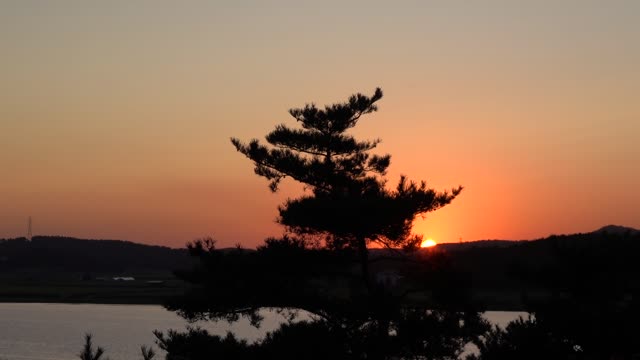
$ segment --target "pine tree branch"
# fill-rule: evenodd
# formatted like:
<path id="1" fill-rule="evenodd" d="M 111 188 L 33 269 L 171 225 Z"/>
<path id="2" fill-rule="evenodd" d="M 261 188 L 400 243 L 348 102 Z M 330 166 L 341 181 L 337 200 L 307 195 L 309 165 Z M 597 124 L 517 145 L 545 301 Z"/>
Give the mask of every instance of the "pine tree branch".
<path id="1" fill-rule="evenodd" d="M 315 156 L 324 156 L 327 154 L 326 153 L 314 151 L 306 149 L 293 145 L 290 144 L 284 145 L 279 144 L 274 146 L 278 147 L 277 148 L 285 150 L 294 150 L 303 153 Z"/>
<path id="2" fill-rule="evenodd" d="M 311 185 L 315 188 L 320 189 L 324 191 L 330 191 L 329 187 L 321 185 L 316 182 L 312 182 L 307 178 L 301 177 L 291 172 L 288 172 L 269 163 L 255 160 L 252 159 L 255 164 L 271 169 L 283 175 L 280 177 L 284 177 L 288 176 L 299 182 Z"/>

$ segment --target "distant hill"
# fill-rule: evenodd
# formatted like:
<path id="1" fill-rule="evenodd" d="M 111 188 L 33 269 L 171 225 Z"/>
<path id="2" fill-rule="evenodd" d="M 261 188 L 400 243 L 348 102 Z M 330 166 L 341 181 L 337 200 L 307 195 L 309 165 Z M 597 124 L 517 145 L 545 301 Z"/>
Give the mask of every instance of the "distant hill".
<path id="1" fill-rule="evenodd" d="M 177 269 L 191 267 L 192 261 L 185 249 L 172 249 L 167 247 L 146 245 L 120 240 L 93 240 L 81 239 L 59 236 L 37 236 L 30 241 L 23 239 L 0 240 L 0 269 L 6 270 L 35 269 L 58 271 L 107 272 L 119 272 L 147 270 L 162 270 L 171 271 Z"/>
<path id="2" fill-rule="evenodd" d="M 480 240 L 456 243 L 447 243 L 439 244 L 438 248 L 448 251 L 463 251 L 471 249 L 486 248 L 504 248 L 528 242 L 536 241 L 545 239 L 539 239 L 535 240 Z M 605 235 L 634 236 L 640 234 L 640 230 L 629 227 L 614 225 L 607 225 L 588 233 L 581 233 L 566 235 L 552 235 L 547 238 L 561 237 L 567 239 L 574 239 L 579 242 L 582 239 L 597 237 Z"/>
<path id="3" fill-rule="evenodd" d="M 29 241 L 23 238 L 19 239 L 0 240 L 0 270 L 34 269 L 56 271 L 109 272 L 125 272 L 145 270 L 155 270 L 170 271 L 192 267 L 196 259 L 190 257 L 186 249 L 173 249 L 168 247 L 147 245 L 118 240 L 92 240 L 58 236 L 38 236 Z M 557 261 L 558 249 L 582 249 L 587 252 L 593 249 L 607 249 L 613 246 L 628 246 L 640 241 L 640 231 L 629 227 L 614 225 L 608 225 L 589 233 L 566 235 L 553 235 L 543 239 L 524 241 L 502 240 L 484 240 L 467 242 L 438 244 L 436 249 L 450 253 L 463 270 L 475 273 L 478 278 L 504 279 L 507 268 L 511 269 L 530 266 L 536 266 Z M 388 251 L 384 249 L 372 249 L 371 254 L 372 258 L 392 255 L 396 251 Z"/>
<path id="4" fill-rule="evenodd" d="M 59 236 L 36 236 L 30 242 L 23 238 L 0 240 L 0 269 L 15 269 L 24 268 L 51 269 L 71 271 L 125 271 L 133 269 L 172 270 L 191 266 L 194 260 L 189 257 L 186 249 L 174 249 L 162 246 L 147 245 L 121 240 L 93 240 Z M 484 240 L 454 243 L 445 243 L 437 245 L 438 249 L 453 253 L 474 251 L 485 252 L 495 249 L 505 249 L 517 247 L 537 248 L 550 241 L 580 247 L 591 244 L 594 240 L 615 237 L 631 237 L 640 235 L 640 230 L 618 225 L 608 225 L 589 233 L 566 235 L 553 235 L 543 239 L 526 241 L 504 240 Z M 372 255 L 388 253 L 382 249 L 372 251 Z"/>
<path id="5" fill-rule="evenodd" d="M 437 245 L 438 248 L 443 249 L 449 251 L 460 251 L 478 248 L 502 248 L 511 246 L 517 243 L 519 241 L 509 240 L 479 240 L 477 241 L 464 242 L 456 243 L 445 243 Z"/>
<path id="6" fill-rule="evenodd" d="M 640 290 L 640 269 L 635 266 L 637 254 L 640 253 L 640 231 L 632 228 L 610 225 L 589 233 L 582 233 L 567 235 L 552 235 L 543 239 L 524 241 L 483 241 L 458 244 L 449 244 L 437 245 L 440 249 L 449 252 L 458 269 L 471 275 L 475 287 L 487 289 L 517 289 L 525 283 L 529 286 L 542 281 L 554 281 L 561 282 L 562 276 L 594 276 L 627 281 L 637 284 Z"/>
<path id="7" fill-rule="evenodd" d="M 593 233 L 597 234 L 601 234 L 605 233 L 609 234 L 630 235 L 635 235 L 639 233 L 640 233 L 640 230 L 634 229 L 634 228 L 616 225 L 607 225 L 593 232 Z"/>

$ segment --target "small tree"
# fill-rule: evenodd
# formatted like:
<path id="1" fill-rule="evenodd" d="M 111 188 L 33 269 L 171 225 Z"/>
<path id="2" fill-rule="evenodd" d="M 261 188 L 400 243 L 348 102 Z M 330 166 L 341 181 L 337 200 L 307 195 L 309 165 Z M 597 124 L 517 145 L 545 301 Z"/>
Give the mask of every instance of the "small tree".
<path id="1" fill-rule="evenodd" d="M 144 345 L 141 346 L 141 351 L 142 359 L 145 360 L 152 360 L 155 356 L 156 354 L 152 347 L 148 347 Z"/>
<path id="2" fill-rule="evenodd" d="M 92 334 L 88 333 L 85 336 L 85 343 L 82 352 L 78 354 L 79 358 L 82 360 L 100 360 L 105 351 L 102 347 L 98 346 L 94 351 L 92 340 Z M 108 358 L 105 359 L 108 360 Z"/>
<path id="3" fill-rule="evenodd" d="M 256 138 L 245 144 L 235 137 L 230 140 L 237 150 L 254 162 L 255 173 L 269 180 L 269 188 L 275 192 L 282 179 L 289 177 L 307 186 L 312 192 L 299 198 L 289 200 L 279 208 L 279 222 L 294 233 L 320 235 L 326 240 L 326 245 L 331 248 L 351 247 L 359 251 L 364 279 L 368 282 L 368 243 L 376 242 L 389 247 L 416 248 L 422 238 L 411 235 L 411 227 L 416 216 L 435 210 L 451 202 L 463 190 L 460 186 L 448 191 L 439 192 L 427 187 L 426 182 L 415 183 L 402 176 L 394 190 L 387 189 L 385 175 L 390 162 L 390 155 L 376 155 L 371 153 L 380 142 L 379 138 L 372 141 L 358 141 L 346 131 L 355 127 L 362 116 L 377 111 L 376 103 L 384 96 L 378 87 L 371 98 L 359 93 L 351 96 L 347 102 L 330 105 L 321 110 L 312 103 L 302 108 L 291 109 L 289 113 L 302 127 L 297 129 L 281 124 L 266 136 L 267 145 L 263 145 Z"/>

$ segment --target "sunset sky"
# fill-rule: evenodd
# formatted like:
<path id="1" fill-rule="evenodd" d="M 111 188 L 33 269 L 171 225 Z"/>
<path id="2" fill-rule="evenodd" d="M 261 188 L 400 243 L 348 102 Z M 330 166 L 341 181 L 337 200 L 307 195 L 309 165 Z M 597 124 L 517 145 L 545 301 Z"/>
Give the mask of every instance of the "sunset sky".
<path id="1" fill-rule="evenodd" d="M 280 202 L 303 193 L 303 188 L 288 179 L 278 194 L 271 194 L 264 179 L 254 175 L 251 162 L 235 151 L 228 138 L 261 138 L 278 124 L 296 125 L 287 110 L 311 102 L 321 105 L 344 101 L 355 91 L 371 95 L 378 85 L 385 92 L 377 113 L 363 117 L 353 132 L 362 139 L 383 139 L 376 152 L 392 154 L 388 177 L 392 185 L 403 174 L 442 190 L 463 184 L 464 191 L 452 204 L 417 221 L 414 230 L 439 242 L 487 239 L 533 239 L 561 233 L 588 232 L 610 223 L 640 228 L 640 19 L 640 1 L 202 1 L 15 1 L 0 2 L 0 239 L 26 235 L 28 216 L 33 216 L 33 234 L 127 240 L 178 247 L 195 238 L 214 236 L 223 247 L 238 243 L 251 248 L 283 230 L 274 222 Z"/>

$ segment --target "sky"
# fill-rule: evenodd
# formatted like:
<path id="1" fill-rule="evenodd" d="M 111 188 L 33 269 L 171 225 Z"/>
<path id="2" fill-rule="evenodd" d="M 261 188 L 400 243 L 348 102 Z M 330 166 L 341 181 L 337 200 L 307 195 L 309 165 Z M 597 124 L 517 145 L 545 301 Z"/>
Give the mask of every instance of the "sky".
<path id="1" fill-rule="evenodd" d="M 554 234 L 588 232 L 610 223 L 640 228 L 640 67 L 640 2 L 636 1 L 252 1 L 0 1 L 0 239 L 26 235 L 28 216 L 33 217 L 33 235 L 60 235 L 98 239 L 118 239 L 177 247 L 198 238 L 213 236 L 222 246 L 256 247 L 267 237 L 280 235 L 283 229 L 275 223 L 278 203 L 302 194 L 304 188 L 288 179 L 277 194 L 270 193 L 266 180 L 255 175 L 250 161 L 235 151 L 228 138 L 262 138 L 278 124 L 296 125 L 287 110 L 312 102 L 321 106 L 346 100 L 352 93 L 372 94 L 377 86 L 385 91 L 377 112 L 362 118 L 352 133 L 360 139 L 383 139 L 375 152 L 392 154 L 388 177 L 392 185 L 403 174 L 441 190 L 463 184 L 465 190 L 449 205 L 416 220 L 413 231 L 443 243 L 484 239 L 535 239 Z"/>

